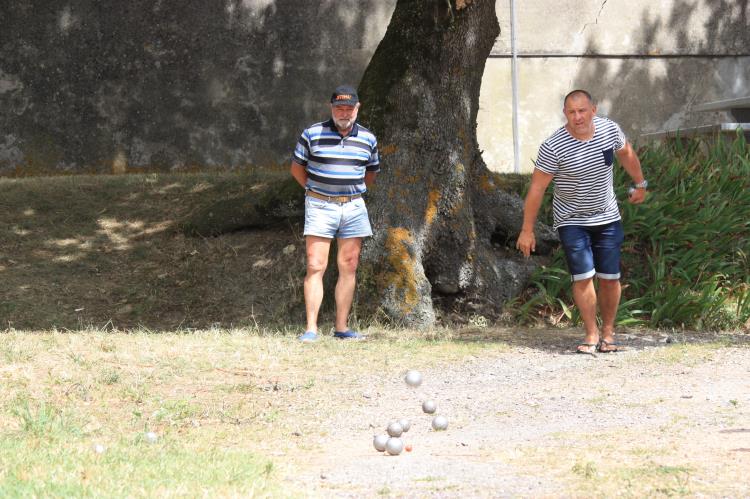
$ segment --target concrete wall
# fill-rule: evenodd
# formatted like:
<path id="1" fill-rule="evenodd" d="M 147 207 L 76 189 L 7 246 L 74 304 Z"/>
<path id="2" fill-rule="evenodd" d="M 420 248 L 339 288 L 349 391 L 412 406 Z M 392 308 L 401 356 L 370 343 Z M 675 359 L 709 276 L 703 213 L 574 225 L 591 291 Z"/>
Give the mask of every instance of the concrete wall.
<path id="1" fill-rule="evenodd" d="M 326 117 L 327 102 L 334 87 L 342 83 L 357 84 L 389 21 L 395 1 L 371 0 L 62 0 L 15 0 L 0 2 L 0 172 L 66 170 L 109 171 L 113 168 L 188 169 L 194 167 L 236 167 L 248 164 L 268 165 L 287 161 L 303 126 Z"/>
<path id="2" fill-rule="evenodd" d="M 333 87 L 341 82 L 357 83 L 386 28 L 397 0 L 132 0 L 127 2 L 92 0 L 16 0 L 0 3 L 0 173 L 152 168 L 167 170 L 285 163 L 302 127 L 327 115 L 326 101 Z M 588 88 L 600 101 L 599 111 L 619 122 L 633 141 L 643 132 L 729 120 L 725 114 L 691 112 L 692 106 L 708 101 L 750 94 L 749 0 L 597 0 L 516 0 L 519 97 L 518 114 L 521 170 L 530 171 L 540 142 L 562 123 L 561 98 L 572 88 Z M 481 96 L 477 135 L 488 166 L 495 171 L 514 171 L 509 0 L 496 1 L 501 33 L 487 62 Z"/>
<path id="3" fill-rule="evenodd" d="M 516 0 L 516 39 L 519 97 L 518 115 L 521 171 L 531 171 L 540 142 L 563 123 L 562 97 L 573 88 L 587 88 L 599 101 L 599 113 L 618 121 L 633 142 L 638 143 L 640 133 L 733 120 L 725 113 L 691 112 L 692 107 L 700 103 L 727 98 L 750 95 L 750 7 L 747 1 L 704 0 L 682 1 L 562 0 L 551 2 Z M 509 0 L 497 0 L 496 5 L 501 31 L 485 70 L 478 121 L 478 135 L 484 158 L 491 170 L 513 172 L 510 9 Z"/>

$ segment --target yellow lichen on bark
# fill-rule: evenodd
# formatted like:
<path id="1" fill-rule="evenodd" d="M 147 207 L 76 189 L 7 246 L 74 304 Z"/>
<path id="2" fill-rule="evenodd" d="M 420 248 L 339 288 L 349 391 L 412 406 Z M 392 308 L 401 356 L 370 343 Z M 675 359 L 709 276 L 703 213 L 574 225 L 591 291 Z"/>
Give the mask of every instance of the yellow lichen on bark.
<path id="1" fill-rule="evenodd" d="M 431 225 L 437 215 L 437 206 L 440 199 L 441 195 L 439 191 L 433 188 L 428 194 L 428 201 L 426 210 L 425 215 L 425 221 L 427 225 Z"/>
<path id="2" fill-rule="evenodd" d="M 395 153 L 397 150 L 397 146 L 394 144 L 389 144 L 380 148 L 380 152 L 379 150 L 381 156 L 386 156 Z"/>
<path id="3" fill-rule="evenodd" d="M 417 289 L 416 276 L 414 270 L 414 258 L 408 248 L 414 244 L 414 239 L 410 231 L 402 227 L 388 228 L 385 244 L 386 257 L 390 266 L 389 270 L 383 273 L 380 285 L 382 289 L 388 288 L 392 285 L 403 292 L 402 311 L 406 315 L 417 303 L 419 298 Z"/>

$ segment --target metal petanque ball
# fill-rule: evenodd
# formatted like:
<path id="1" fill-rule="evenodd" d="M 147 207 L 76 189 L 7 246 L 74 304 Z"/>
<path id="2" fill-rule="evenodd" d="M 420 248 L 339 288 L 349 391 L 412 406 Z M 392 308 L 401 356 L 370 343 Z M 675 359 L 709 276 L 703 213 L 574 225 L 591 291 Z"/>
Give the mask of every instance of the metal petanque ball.
<path id="1" fill-rule="evenodd" d="M 410 386 L 414 387 L 418 387 L 422 382 L 422 375 L 419 371 L 413 370 L 409 370 L 406 374 L 405 378 L 405 382 Z"/>
<path id="2" fill-rule="evenodd" d="M 376 450 L 381 452 L 386 450 L 386 444 L 389 439 L 390 438 L 386 435 L 376 435 L 373 440 L 373 444 Z"/>
<path id="3" fill-rule="evenodd" d="M 448 426 L 448 422 L 447 418 L 441 415 L 439 415 L 434 418 L 433 417 L 432 426 L 434 430 L 439 431 L 446 430 Z"/>
<path id="4" fill-rule="evenodd" d="M 411 425 L 409 420 L 405 418 L 403 418 L 398 421 L 398 423 L 402 426 L 403 432 L 408 432 L 410 428 Z"/>
<path id="5" fill-rule="evenodd" d="M 388 425 L 387 432 L 391 437 L 400 437 L 403 432 L 404 431 L 402 426 L 399 422 L 395 421 Z"/>
<path id="6" fill-rule="evenodd" d="M 386 443 L 386 452 L 390 455 L 397 455 L 401 453 L 403 449 L 403 443 L 401 439 L 396 437 L 387 439 L 389 440 Z"/>
<path id="7" fill-rule="evenodd" d="M 422 409 L 425 413 L 429 414 L 433 414 L 436 410 L 436 403 L 432 400 L 425 400 L 422 405 Z"/>

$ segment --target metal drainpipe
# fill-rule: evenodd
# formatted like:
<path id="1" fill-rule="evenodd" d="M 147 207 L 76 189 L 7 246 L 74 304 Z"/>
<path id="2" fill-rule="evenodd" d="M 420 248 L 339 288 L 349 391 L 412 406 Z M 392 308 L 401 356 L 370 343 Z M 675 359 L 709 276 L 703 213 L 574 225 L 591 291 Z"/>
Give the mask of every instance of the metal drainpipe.
<path id="1" fill-rule="evenodd" d="M 514 162 L 514 173 L 520 173 L 520 152 L 518 122 L 518 85 L 517 62 L 516 29 L 515 0 L 510 0 L 511 48 L 511 52 L 512 56 L 511 63 L 512 91 L 512 126 L 513 140 Z"/>

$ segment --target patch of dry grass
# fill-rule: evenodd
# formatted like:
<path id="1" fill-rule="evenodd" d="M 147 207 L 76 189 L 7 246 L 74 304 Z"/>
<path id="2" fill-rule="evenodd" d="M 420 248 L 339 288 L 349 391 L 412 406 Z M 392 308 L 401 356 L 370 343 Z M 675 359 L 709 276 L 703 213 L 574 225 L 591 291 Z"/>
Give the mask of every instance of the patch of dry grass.
<path id="1" fill-rule="evenodd" d="M 720 342 L 692 346 L 670 345 L 599 359 L 558 356 L 559 344 L 575 342 L 581 332 L 476 328 L 422 332 L 375 327 L 363 330 L 370 338 L 363 342 L 342 342 L 326 336 L 313 345 L 300 344 L 292 332 L 260 329 L 217 329 L 169 332 L 88 330 L 77 333 L 9 330 L 1 334 L 0 349 L 0 495 L 131 496 L 293 496 L 305 493 L 284 478 L 331 452 L 326 446 L 347 438 L 335 424 L 343 421 L 368 434 L 367 420 L 350 422 L 351 415 L 362 415 L 368 404 L 366 396 L 391 393 L 407 369 L 433 370 L 446 366 L 496 358 L 509 363 L 516 351 L 561 363 L 560 376 L 575 377 L 568 369 L 577 366 L 589 372 L 607 372 L 611 363 L 640 370 L 639 382 L 648 383 L 653 372 L 667 377 L 692 365 L 705 369 L 714 362 L 708 354 L 720 348 Z M 610 413 L 634 400 L 673 415 L 650 426 L 645 418 L 634 422 L 638 430 L 617 425 L 595 434 L 550 433 L 514 446 L 491 445 L 485 457 L 511 465 L 512 472 L 560 484 L 559 496 L 629 497 L 683 495 L 733 495 L 745 471 L 736 440 L 744 434 L 714 431 L 707 438 L 705 428 L 686 416 L 690 402 L 678 395 L 664 401 L 634 389 L 635 398 L 603 388 L 582 399 L 583 412 L 569 416 Z M 743 427 L 738 417 L 745 412 L 730 403 L 714 409 L 711 416 L 721 428 Z M 518 418 L 512 406 L 505 413 L 488 411 L 500 427 L 508 427 L 508 418 Z M 657 364 L 657 356 L 676 356 L 676 364 Z M 158 435 L 155 443 L 148 442 L 147 431 Z M 541 385 L 534 385 L 532 394 L 544 394 Z M 428 481 L 434 475 L 425 473 L 419 480 Z"/>
<path id="2" fill-rule="evenodd" d="M 611 430 L 588 435 L 584 432 L 577 436 L 559 435 L 545 448 L 525 448 L 508 458 L 532 475 L 554 476 L 565 488 L 559 494 L 568 497 L 665 497 L 706 496 L 710 497 L 733 496 L 744 479 L 745 471 L 743 462 L 731 458 L 725 438 L 700 438 L 700 431 L 689 427 L 652 432 L 618 427 Z M 711 483 L 706 483 L 701 477 L 711 477 Z M 675 444 L 676 437 L 680 439 L 679 444 Z"/>
<path id="3" fill-rule="evenodd" d="M 380 330 L 367 331 L 375 340 L 363 342 L 340 342 L 328 337 L 313 345 L 301 345 L 294 336 L 239 329 L 165 333 L 86 331 L 78 333 L 8 331 L 2 334 L 0 378 L 4 389 L 0 393 L 0 494 L 13 495 L 51 490 L 62 495 L 189 496 L 205 494 L 223 496 L 280 493 L 282 473 L 292 465 L 300 451 L 319 452 L 319 436 L 325 436 L 318 423 L 346 405 L 353 390 L 367 390 L 382 371 L 401 372 L 415 365 L 427 367 L 477 354 L 489 355 L 503 350 L 503 344 L 443 341 L 439 331 L 427 340 L 415 332 L 401 331 L 398 335 Z M 148 431 L 158 434 L 158 441 L 152 444 L 144 437 Z M 161 478 L 152 469 L 162 470 Z"/>

